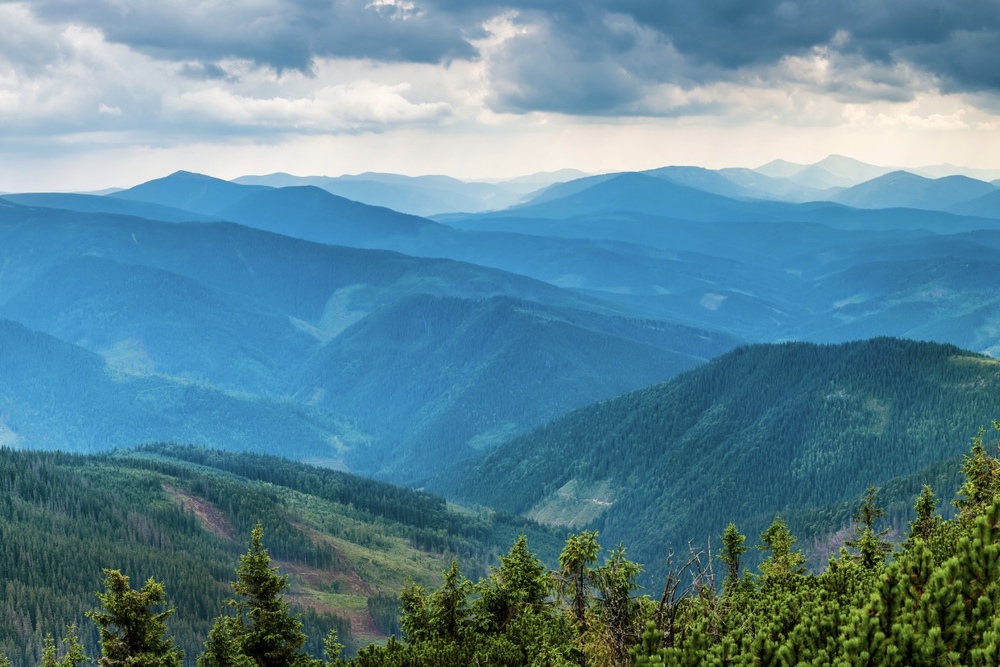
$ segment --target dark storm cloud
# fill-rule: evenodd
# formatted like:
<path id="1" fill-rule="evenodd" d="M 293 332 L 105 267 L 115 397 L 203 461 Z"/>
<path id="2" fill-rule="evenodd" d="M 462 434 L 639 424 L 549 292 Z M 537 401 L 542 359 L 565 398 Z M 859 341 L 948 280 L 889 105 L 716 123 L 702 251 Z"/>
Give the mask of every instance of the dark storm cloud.
<path id="1" fill-rule="evenodd" d="M 1000 0 L 412 0 L 257 0 L 235 3 L 212 0 L 31 0 L 27 5 L 40 20 L 83 23 L 100 29 L 107 39 L 160 58 L 185 63 L 184 74 L 191 77 L 223 77 L 218 61 L 237 57 L 275 68 L 309 71 L 315 57 L 363 58 L 378 61 L 435 63 L 483 57 L 473 44 L 484 35 L 483 22 L 506 12 L 517 12 L 512 21 L 529 29 L 489 54 L 490 104 L 500 111 L 552 110 L 578 114 L 643 113 L 642 101 L 657 84 L 670 84 L 687 90 L 716 81 L 767 81 L 769 85 L 781 85 L 772 69 L 787 57 L 808 56 L 820 48 L 845 70 L 818 87 L 840 98 L 904 100 L 919 92 L 905 72 L 914 70 L 946 92 L 988 92 L 1000 90 L 1000 70 L 995 64 L 1000 48 Z"/>
<path id="2" fill-rule="evenodd" d="M 369 0 L 275 0 L 237 3 L 206 0 L 121 1 L 117 0 L 33 0 L 29 5 L 36 17 L 44 21 L 74 22 L 99 28 L 106 38 L 158 58 L 179 61 L 195 60 L 204 63 L 230 58 L 246 59 L 278 70 L 291 69 L 308 71 L 315 57 L 357 57 L 388 61 L 431 62 L 473 57 L 476 53 L 464 37 L 462 27 L 455 17 L 411 9 L 409 3 L 373 2 Z"/>
<path id="3" fill-rule="evenodd" d="M 996 54 L 1000 52 L 1000 0 L 759 0 L 603 0 L 552 2 L 545 0 L 513 0 L 526 17 L 543 15 L 550 39 L 560 44 L 531 44 L 528 38 L 519 38 L 497 71 L 510 74 L 508 95 L 497 94 L 509 107 L 527 107 L 525 90 L 540 93 L 529 101 L 541 108 L 563 106 L 563 110 L 604 111 L 633 103 L 650 84 L 671 83 L 690 88 L 699 84 L 738 79 L 752 80 L 787 57 L 808 56 L 820 48 L 837 66 L 852 68 L 830 78 L 825 91 L 845 99 L 898 101 L 912 98 L 914 81 L 900 73 L 907 70 L 923 73 L 922 82 L 931 77 L 944 92 L 1000 91 L 1000 69 L 996 65 Z M 579 108 L 559 96 L 571 81 L 586 89 L 575 94 Z M 639 30 L 616 30 L 608 17 L 631 20 Z M 561 66 L 548 56 L 561 50 L 564 55 Z M 660 55 L 651 63 L 643 52 Z M 539 53 L 535 67 L 526 66 Z M 663 45 L 676 50 L 673 58 Z"/>

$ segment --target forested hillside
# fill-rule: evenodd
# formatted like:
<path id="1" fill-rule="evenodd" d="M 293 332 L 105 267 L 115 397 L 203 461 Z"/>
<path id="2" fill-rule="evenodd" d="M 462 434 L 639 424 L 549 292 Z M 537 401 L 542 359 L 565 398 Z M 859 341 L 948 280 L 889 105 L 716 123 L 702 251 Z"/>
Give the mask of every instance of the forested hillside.
<path id="1" fill-rule="evenodd" d="M 429 487 L 456 497 L 557 524 L 599 529 L 609 542 L 624 540 L 639 559 L 652 565 L 661 559 L 663 545 L 701 544 L 734 520 L 753 534 L 763 529 L 776 513 L 816 510 L 856 498 L 869 485 L 911 475 L 960 455 L 977 425 L 986 424 L 1000 411 L 1000 362 L 950 346 L 885 338 L 828 346 L 799 343 L 742 347 L 674 380 L 575 411 L 521 438 L 510 441 L 479 460 L 444 473 Z"/>
<path id="2" fill-rule="evenodd" d="M 231 593 L 229 583 L 255 523 L 261 523 L 272 558 L 292 577 L 288 595 L 305 620 L 305 629 L 314 640 L 306 648 L 319 657 L 325 632 L 333 626 L 351 648 L 364 644 L 398 629 L 395 597 L 407 581 L 433 586 L 453 556 L 467 569 L 480 572 L 524 531 L 552 560 L 561 543 L 556 535 L 522 520 L 450 510 L 438 497 L 276 458 L 157 444 L 98 457 L 0 450 L 0 650 L 20 666 L 38 664 L 45 634 L 63 636 L 67 624 L 74 622 L 91 656 L 96 653 L 96 632 L 83 613 L 96 608 L 102 568 L 119 569 L 139 585 L 152 576 L 166 585 L 169 604 L 177 609 L 169 627 L 193 665 L 212 622 Z"/>
<path id="3" fill-rule="evenodd" d="M 418 483 L 446 458 L 464 456 L 541 424 L 571 408 L 665 379 L 737 345 L 737 338 L 684 325 L 623 315 L 610 304 L 521 276 L 453 261 L 407 257 L 394 253 L 320 245 L 230 224 L 160 222 L 122 216 L 0 205 L 0 317 L 18 321 L 34 331 L 17 333 L 10 323 L 0 330 L 1 366 L 16 364 L 1 392 L 3 435 L 18 446 L 86 451 L 157 440 L 182 441 L 234 449 L 266 450 L 292 457 L 333 462 L 356 471 Z M 78 347 L 57 346 L 37 330 Z M 482 335 L 491 326 L 502 327 L 503 335 Z M 497 380 L 495 389 L 481 383 L 484 376 Z M 447 327 L 435 321 L 450 309 Z M 424 339 L 402 340 L 420 331 Z M 390 405 L 388 396 L 406 398 Z"/>
<path id="4" fill-rule="evenodd" d="M 654 588 L 643 588 L 643 565 L 631 559 L 624 545 L 602 551 L 596 530 L 570 534 L 551 570 L 532 550 L 524 533 L 477 582 L 453 558 L 436 590 L 408 579 L 395 609 L 386 595 L 367 600 L 370 617 L 385 620 L 398 609 L 398 637 L 362 647 L 354 658 L 343 652 L 352 626 L 340 617 L 297 613 L 288 603 L 303 595 L 276 566 L 263 542 L 266 519 L 254 525 L 246 552 L 239 557 L 227 610 L 216 616 L 196 662 L 199 666 L 237 664 L 288 667 L 518 666 L 528 664 L 599 666 L 814 664 L 919 665 L 996 663 L 1000 624 L 994 610 L 1000 602 L 1000 460 L 981 430 L 961 460 L 960 486 L 952 504 L 958 515 L 944 521 L 938 495 L 926 484 L 914 500 L 910 523 L 891 540 L 878 488 L 870 485 L 857 503 L 835 551 L 820 570 L 809 572 L 797 538 L 777 515 L 755 540 L 730 521 L 712 548 L 690 545 L 685 553 L 666 548 L 666 574 Z M 452 526 L 450 534 L 469 533 L 469 516 L 446 518 L 433 498 L 383 487 L 370 494 L 371 483 L 332 474 L 304 474 L 300 467 L 269 459 L 161 446 L 129 456 L 133 475 L 155 483 L 186 508 L 191 499 L 181 488 L 163 486 L 162 476 L 187 469 L 180 461 L 239 471 L 250 480 L 274 480 L 268 491 L 310 489 L 316 498 L 359 501 L 346 508 L 353 518 L 395 519 L 381 528 Z M 106 569 L 98 607 L 86 616 L 100 632 L 101 662 L 179 667 L 184 653 L 176 640 L 181 605 L 161 611 L 168 600 L 163 583 L 151 577 L 137 590 L 119 570 Z M 29 455 L 20 470 L 7 455 L 1 469 L 16 506 L 39 501 L 51 508 L 60 473 L 73 458 Z M 80 666 L 88 657 L 75 623 L 62 632 L 63 652 L 50 634 L 43 639 L 41 665 Z M 332 538 L 318 540 L 294 522 L 277 524 L 295 541 L 315 547 L 305 555 L 314 575 Z M 228 526 L 202 502 L 187 519 L 188 529 L 199 523 L 224 536 Z M 136 516 L 114 517 L 110 523 L 136 531 Z M 324 635 L 325 662 L 316 658 L 316 625 Z M 748 567 L 747 556 L 753 545 L 763 556 L 757 568 Z M 284 565 L 308 581 L 304 569 L 286 561 Z M 342 550 L 334 550 L 335 567 L 343 568 Z M 157 536 L 166 554 L 174 547 Z M 19 655 L 19 665 L 38 664 Z M 335 578 L 331 587 L 340 594 L 341 582 Z M 197 575 L 180 584 L 197 585 Z M 98 467 L 107 472 L 107 456 Z"/>

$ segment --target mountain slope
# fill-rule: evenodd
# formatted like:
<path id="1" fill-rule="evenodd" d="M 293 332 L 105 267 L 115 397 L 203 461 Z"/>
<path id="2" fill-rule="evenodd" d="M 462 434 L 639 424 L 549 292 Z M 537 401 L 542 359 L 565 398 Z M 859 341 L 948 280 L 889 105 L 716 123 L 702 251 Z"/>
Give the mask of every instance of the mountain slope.
<path id="1" fill-rule="evenodd" d="M 439 225 L 426 219 L 400 213 L 387 208 L 374 207 L 337 196 L 315 186 L 298 186 L 276 189 L 268 189 L 253 193 L 230 205 L 219 210 L 220 216 L 235 222 L 297 238 L 334 245 L 345 245 L 357 247 L 376 247 L 383 238 L 396 235 L 412 236 Z"/>
<path id="2" fill-rule="evenodd" d="M 522 533 L 529 535 L 532 545 L 552 563 L 559 544 L 553 533 L 520 520 L 453 510 L 439 497 L 272 457 L 243 455 L 171 445 L 159 445 L 102 456 L 75 456 L 0 449 L 0 475 L 6 491 L 0 498 L 0 584 L 4 592 L 4 614 L 0 616 L 0 652 L 24 666 L 39 664 L 44 634 L 64 635 L 66 622 L 74 622 L 91 655 L 98 655 L 96 630 L 84 612 L 96 608 L 102 568 L 121 569 L 137 588 L 151 576 L 164 583 L 170 605 L 178 611 L 166 623 L 185 653 L 185 664 L 193 667 L 213 620 L 232 596 L 230 583 L 253 526 L 259 521 L 272 562 L 291 578 L 286 597 L 303 619 L 310 641 L 306 649 L 315 656 L 322 656 L 322 639 L 332 626 L 352 649 L 398 631 L 398 593 L 408 580 L 435 588 L 454 554 L 459 554 L 465 573 L 480 573 Z"/>
<path id="3" fill-rule="evenodd" d="M 300 363 L 320 345 L 316 339 L 295 326 L 286 314 L 248 298 L 221 292 L 183 275 L 139 265 L 121 263 L 87 255 L 74 257 L 56 265 L 0 306 L 0 315 L 102 354 L 111 365 L 138 372 L 166 374 L 256 394 L 278 395 L 285 392 Z"/>
<path id="4" fill-rule="evenodd" d="M 659 562 L 665 548 L 720 535 L 727 522 L 734 520 L 746 534 L 757 534 L 776 514 L 792 508 L 819 508 L 854 498 L 867 486 L 912 473 L 963 453 L 976 427 L 1000 415 L 1000 362 L 944 345 L 883 338 L 828 347 L 802 343 L 743 347 L 666 383 L 578 410 L 528 435 L 504 444 L 483 458 L 440 477 L 430 487 L 457 497 L 550 521 L 600 528 L 605 542 L 625 541 L 640 562 Z"/>
<path id="5" fill-rule="evenodd" d="M 240 185 L 205 175 L 184 171 L 178 171 L 165 177 L 149 181 L 128 189 L 105 195 L 111 198 L 145 202 L 173 207 L 213 216 L 226 207 L 232 205 L 252 193 L 270 189 L 264 186 L 248 185 Z"/>
<path id="6" fill-rule="evenodd" d="M 611 306 L 535 280 L 454 261 L 418 259 L 393 253 L 320 245 L 227 223 L 176 224 L 14 206 L 0 210 L 0 312 L 102 354 L 115 368 L 129 371 L 124 384 L 111 382 L 100 357 L 93 356 L 77 392 L 96 401 L 53 406 L 41 385 L 9 398 L 17 402 L 20 430 L 48 446 L 100 448 L 158 439 L 177 439 L 235 448 L 248 446 L 245 433 L 226 438 L 222 421 L 208 428 L 177 414 L 178 430 L 164 428 L 168 409 L 135 412 L 131 391 L 141 394 L 146 385 L 162 386 L 167 406 L 178 389 L 198 381 L 195 405 L 183 407 L 196 416 L 207 410 L 212 396 L 230 402 L 226 420 L 254 407 L 261 395 L 288 399 L 259 403 L 272 413 L 288 410 L 289 433 L 310 429 L 295 420 L 320 419 L 318 430 L 284 442 L 274 435 L 280 425 L 267 426 L 265 446 L 294 458 L 324 457 L 369 473 L 422 475 L 452 451 L 465 456 L 473 439 L 480 448 L 552 418 L 567 409 L 661 380 L 737 345 L 736 337 L 668 323 L 617 316 Z M 436 327 L 429 338 L 421 338 L 422 322 L 435 322 L 445 302 L 459 304 L 449 320 L 455 328 Z M 46 414 L 55 410 L 38 433 L 28 433 L 25 414 Z M 351 418 L 363 434 L 304 404 L 324 405 L 340 419 Z M 119 412 L 150 428 L 125 429 L 114 416 Z M 408 387 L 393 403 L 385 386 Z M 413 466 L 388 465 L 405 456 Z M 503 399 L 502 409 L 487 405 L 492 398 Z M 115 435 L 102 436 L 101 418 Z M 525 406 L 525 415 L 514 416 L 514 406 Z"/>
<path id="7" fill-rule="evenodd" d="M 909 208 L 940 211 L 951 210 L 958 204 L 981 197 L 997 190 L 991 184 L 962 176 L 951 176 L 935 179 L 930 179 L 904 171 L 894 171 L 839 192 L 831 198 L 835 202 L 860 208 Z"/>
<path id="8" fill-rule="evenodd" d="M 967 201 L 955 204 L 948 210 L 958 214 L 994 218 L 1000 218 L 1000 191 L 994 191 L 972 200 Z M 993 181 L 992 185 L 1000 188 L 1000 181 Z"/>
<path id="9" fill-rule="evenodd" d="M 42 207 L 87 213 L 102 213 L 131 216 L 147 219 L 171 222 L 218 221 L 219 218 L 177 208 L 143 201 L 116 198 L 108 196 L 66 193 L 26 193 L 4 195 L 4 199 L 24 206 L 35 207 Z"/>
<path id="10" fill-rule="evenodd" d="M 325 346 L 309 364 L 299 383 L 299 397 L 349 417 L 378 438 L 394 445 L 368 448 L 361 457 L 348 458 L 353 469 L 418 486 L 440 466 L 472 455 L 576 407 L 658 381 L 695 366 L 705 359 L 678 350 L 698 351 L 710 358 L 733 343 L 723 338 L 695 341 L 693 331 L 655 323 L 596 317 L 588 313 L 558 310 L 504 297 L 478 301 L 415 295 L 361 321 Z"/>
<path id="11" fill-rule="evenodd" d="M 273 401 L 245 395 L 239 396 L 167 377 L 135 375 L 110 369 L 102 357 L 5 319 L 0 321 L 0 438 L 0 444 L 11 447 L 85 452 L 100 451 L 147 442 L 178 441 L 240 451 L 280 452 L 291 458 L 339 459 L 346 428 L 329 414 L 287 401 Z"/>
<path id="12" fill-rule="evenodd" d="M 499 209 L 517 203 L 531 189 L 503 183 L 471 183 L 445 176 L 424 176 L 412 177 L 395 174 L 364 173 L 334 177 L 297 177 L 286 174 L 274 174 L 266 176 L 246 176 L 235 179 L 234 183 L 263 185 L 277 187 L 312 185 L 338 196 L 375 206 L 390 208 L 403 213 L 425 216 L 457 211 L 472 212 Z"/>

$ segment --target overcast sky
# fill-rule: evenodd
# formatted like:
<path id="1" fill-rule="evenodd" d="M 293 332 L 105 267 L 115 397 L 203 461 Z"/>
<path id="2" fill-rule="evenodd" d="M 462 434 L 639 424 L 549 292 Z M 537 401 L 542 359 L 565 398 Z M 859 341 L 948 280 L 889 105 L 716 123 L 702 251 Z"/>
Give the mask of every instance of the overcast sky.
<path id="1" fill-rule="evenodd" d="M 755 167 L 776 158 L 812 163 L 833 152 L 884 165 L 962 164 L 982 168 L 1000 168 L 1000 0 L 231 0 L 0 0 L 0 190 L 88 189 L 132 185 L 182 168 L 223 177 L 284 171 L 302 175 L 387 171 L 412 174 L 444 173 L 467 178 L 501 177 L 571 167 L 593 172 L 685 164 Z"/>

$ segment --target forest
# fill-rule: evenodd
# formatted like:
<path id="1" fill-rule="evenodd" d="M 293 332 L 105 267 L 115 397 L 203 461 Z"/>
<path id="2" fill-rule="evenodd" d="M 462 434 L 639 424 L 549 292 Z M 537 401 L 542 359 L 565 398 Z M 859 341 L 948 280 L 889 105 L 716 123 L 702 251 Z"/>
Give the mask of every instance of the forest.
<path id="1" fill-rule="evenodd" d="M 555 532 L 522 519 L 450 508 L 441 497 L 274 457 L 162 444 L 97 455 L 0 450 L 0 649 L 17 667 L 40 664 L 46 634 L 60 635 L 72 623 L 82 646 L 90 655 L 99 651 L 99 632 L 85 615 L 95 607 L 94 590 L 104 578 L 103 568 L 114 568 L 140 584 L 152 577 L 165 586 L 170 605 L 178 610 L 170 620 L 170 632 L 193 666 L 216 615 L 226 606 L 235 563 L 254 526 L 260 523 L 276 566 L 293 575 L 286 593 L 295 606 L 309 638 L 304 649 L 320 656 L 325 632 L 334 627 L 351 652 L 398 629 L 398 593 L 409 580 L 430 587 L 455 557 L 468 572 L 482 573 L 523 532 L 548 560 L 558 554 L 560 540 Z"/>
<path id="2" fill-rule="evenodd" d="M 319 667 L 323 665 L 360 667 L 504 665 L 559 666 L 754 665 L 996 665 L 1000 659 L 1000 462 L 996 443 L 988 444 L 982 429 L 962 460 L 962 483 L 953 501 L 953 518 L 945 519 L 935 490 L 925 485 L 916 499 L 906 535 L 898 542 L 890 541 L 876 487 L 869 487 L 856 508 L 849 537 L 820 572 L 810 571 L 785 521 L 777 515 L 755 545 L 762 557 L 754 572 L 745 563 L 752 546 L 734 523 L 707 545 L 665 554 L 667 574 L 656 592 L 639 589 L 643 566 L 629 559 L 624 545 L 602 550 L 595 530 L 569 534 L 552 570 L 533 552 L 524 533 L 476 582 L 463 574 L 457 559 L 452 559 L 436 589 L 408 580 L 399 596 L 399 630 L 384 643 L 371 643 L 347 658 L 341 639 L 344 626 L 311 622 L 308 630 L 323 632 L 321 659 L 316 636 L 309 638 L 303 618 L 287 600 L 288 575 L 280 573 L 264 543 L 267 533 L 260 521 L 251 528 L 247 549 L 239 558 L 229 590 L 195 660 L 199 667 Z M 179 667 L 185 658 L 171 631 L 175 620 L 164 585 L 151 575 L 137 590 L 119 569 L 106 569 L 98 608 L 85 614 L 99 634 L 99 665 Z M 58 641 L 49 633 L 42 640 L 40 666 L 75 667 L 89 662 L 75 619 L 69 619 Z M 241 464 L 252 476 L 265 474 L 264 460 L 248 458 Z M 43 485 L 18 489 L 18 498 L 45 492 Z M 330 495 L 336 485 L 314 480 L 305 482 Z M 433 507 L 426 507 L 427 522 L 435 523 Z M 211 458 L 195 450 L 188 458 Z M 392 499 L 371 499 L 377 505 Z"/>

